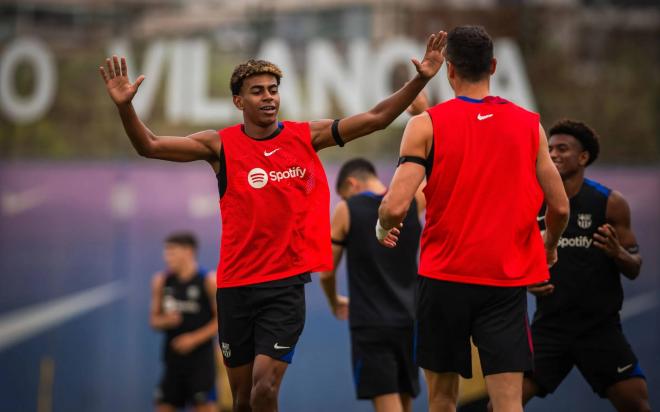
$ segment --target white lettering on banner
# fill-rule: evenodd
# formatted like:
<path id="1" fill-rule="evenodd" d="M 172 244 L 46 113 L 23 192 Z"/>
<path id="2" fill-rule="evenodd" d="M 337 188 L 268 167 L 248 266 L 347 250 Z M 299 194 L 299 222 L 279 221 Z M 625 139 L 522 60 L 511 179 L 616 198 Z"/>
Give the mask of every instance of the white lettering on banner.
<path id="1" fill-rule="evenodd" d="M 330 115 L 333 98 L 337 105 L 339 117 L 367 110 L 392 92 L 391 77 L 393 69 L 401 63 L 408 68 L 411 77 L 416 72 L 409 58 L 420 57 L 424 49 L 420 43 L 404 38 L 388 40 L 378 48 L 369 47 L 368 40 L 357 38 L 348 43 L 346 55 L 342 56 L 331 41 L 321 39 L 310 41 L 305 50 L 305 72 L 297 71 L 291 47 L 281 39 L 273 39 L 264 43 L 257 55 L 278 64 L 286 74 L 280 88 L 283 117 L 301 119 L 323 118 Z M 106 53 L 127 56 L 131 81 L 141 73 L 147 77 L 134 101 L 137 112 L 146 120 L 152 112 L 162 77 L 166 75 L 165 102 L 165 119 L 171 123 L 186 122 L 197 124 L 224 124 L 240 120 L 240 112 L 234 106 L 230 97 L 209 97 L 209 76 L 211 64 L 212 41 L 205 38 L 181 39 L 155 40 L 146 46 L 140 70 L 127 40 L 112 41 Z M 0 108 L 15 123 L 37 120 L 51 107 L 57 83 L 55 63 L 47 46 L 28 38 L 15 38 L 6 49 L 0 62 Z M 520 51 L 516 43 L 510 39 L 497 39 L 494 44 L 498 64 L 492 83 L 492 94 L 501 96 L 531 110 L 536 108 Z M 29 98 L 17 97 L 13 80 L 17 64 L 25 59 L 35 71 L 37 79 L 35 90 Z M 444 101 L 453 97 L 444 66 L 442 70 L 426 87 L 434 100 Z M 402 114 L 397 121 L 404 122 L 408 117 Z"/>
<path id="2" fill-rule="evenodd" d="M 209 55 L 209 45 L 205 40 L 198 39 L 190 42 L 187 48 L 189 55 L 187 62 L 196 62 L 196 64 L 190 65 L 190 72 L 188 77 L 190 81 L 191 103 L 188 115 L 189 120 L 194 123 L 203 124 L 225 124 L 234 121 L 240 121 L 240 113 L 235 107 L 231 98 L 209 98 L 207 95 L 209 87 L 208 83 L 210 62 Z"/>
<path id="3" fill-rule="evenodd" d="M 56 66 L 52 54 L 46 45 L 37 39 L 24 37 L 14 39 L 7 47 L 0 59 L 0 107 L 5 114 L 16 123 L 25 123 L 37 120 L 43 116 L 51 107 L 55 95 L 56 85 Z M 27 63 L 30 67 L 34 74 L 35 82 L 33 90 L 30 96 L 21 96 L 16 91 L 16 83 L 15 79 L 17 66 L 22 62 Z"/>
<path id="4" fill-rule="evenodd" d="M 494 41 L 494 53 L 497 60 L 496 70 L 491 81 L 491 94 L 503 97 L 529 110 L 535 110 L 535 102 L 521 53 L 517 44 L 514 40 L 507 38 L 501 38 Z"/>
<path id="5" fill-rule="evenodd" d="M 381 47 L 379 53 L 374 53 L 374 56 L 370 56 L 368 60 L 375 62 L 369 67 L 371 81 L 364 83 L 364 87 L 370 89 L 361 91 L 370 97 L 369 106 L 384 99 L 393 92 L 392 87 L 391 76 L 395 67 L 400 64 L 404 64 L 409 69 L 409 79 L 416 73 L 414 66 L 409 59 L 415 57 L 420 59 L 423 54 L 424 48 L 421 44 L 416 43 L 409 39 L 400 38 L 387 41 Z M 408 115 L 403 113 L 395 120 L 394 124 L 403 125 L 407 121 Z M 363 110 L 367 110 L 366 106 Z"/>
<path id="6" fill-rule="evenodd" d="M 298 119 L 303 118 L 303 100 L 300 88 L 300 83 L 294 63 L 290 47 L 282 39 L 272 39 L 263 44 L 258 55 L 262 59 L 278 63 L 277 64 L 283 72 L 285 77 L 278 90 L 281 96 L 281 110 L 284 115 L 283 118 Z"/>
<path id="7" fill-rule="evenodd" d="M 329 115 L 331 102 L 330 93 L 334 93 L 338 106 L 342 108 L 345 114 L 358 113 L 366 108 L 364 86 L 367 82 L 366 78 L 368 66 L 368 50 L 366 41 L 357 39 L 349 47 L 346 67 L 341 67 L 341 57 L 336 53 L 336 48 L 327 41 L 317 40 L 311 42 L 307 51 L 307 88 L 310 92 L 308 98 L 310 111 L 308 115 L 312 118 L 324 118 Z"/>
<path id="8" fill-rule="evenodd" d="M 139 74 L 144 74 L 146 81 L 141 84 L 140 88 L 133 101 L 133 105 L 139 116 L 145 119 L 150 115 L 156 95 L 160 85 L 165 66 L 165 61 L 169 53 L 169 45 L 160 40 L 152 42 L 147 48 L 143 59 L 142 70 L 138 69 L 137 62 L 134 57 L 129 42 L 125 39 L 120 39 L 111 43 L 107 51 L 109 56 L 116 55 L 126 57 L 128 64 L 129 79 L 134 82 Z"/>

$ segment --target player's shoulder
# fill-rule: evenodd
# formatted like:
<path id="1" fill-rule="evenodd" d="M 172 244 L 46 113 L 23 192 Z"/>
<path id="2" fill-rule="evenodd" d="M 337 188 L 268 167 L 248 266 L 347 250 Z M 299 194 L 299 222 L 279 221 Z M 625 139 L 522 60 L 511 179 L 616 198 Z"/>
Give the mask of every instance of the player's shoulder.
<path id="1" fill-rule="evenodd" d="M 234 135 L 240 133 L 242 133 L 242 123 L 236 123 L 238 124 L 231 125 L 215 131 L 213 132 L 222 140 L 226 138 L 230 138 Z"/>
<path id="2" fill-rule="evenodd" d="M 618 216 L 624 216 L 630 214 L 630 208 L 628 203 L 624 196 L 620 192 L 615 190 L 611 190 L 609 195 L 607 199 L 607 208 L 608 214 L 612 214 Z"/>
<path id="3" fill-rule="evenodd" d="M 506 108 L 512 112 L 520 115 L 530 117 L 536 119 L 540 119 L 540 114 L 527 108 L 519 105 L 511 101 L 503 100 Z"/>
<path id="4" fill-rule="evenodd" d="M 363 205 L 370 204 L 368 205 L 375 204 L 377 208 L 382 200 L 383 196 L 374 194 L 373 192 L 366 191 L 364 192 L 358 193 L 352 196 L 345 201 L 344 202 L 346 208 L 349 209 L 357 207 L 363 207 Z"/>
<path id="5" fill-rule="evenodd" d="M 614 196 L 623 199 L 622 195 L 618 192 L 614 191 L 613 190 L 597 181 L 591 179 L 585 178 L 583 183 L 586 188 L 596 194 L 606 198 L 610 198 L 615 192 Z"/>
<path id="6" fill-rule="evenodd" d="M 308 129 L 312 126 L 310 121 L 300 121 L 284 120 L 280 122 L 280 124 L 284 130 L 288 129 L 291 130 Z"/>
<path id="7" fill-rule="evenodd" d="M 453 109 L 461 105 L 460 99 L 456 98 L 451 98 L 453 99 L 446 100 L 429 107 L 427 110 L 419 115 L 426 114 L 430 114 L 438 112 L 449 109 Z"/>
<path id="8" fill-rule="evenodd" d="M 411 117 L 408 121 L 406 125 L 406 129 L 410 131 L 419 132 L 427 132 L 433 129 L 433 114 L 431 111 L 432 107 L 426 111 Z"/>

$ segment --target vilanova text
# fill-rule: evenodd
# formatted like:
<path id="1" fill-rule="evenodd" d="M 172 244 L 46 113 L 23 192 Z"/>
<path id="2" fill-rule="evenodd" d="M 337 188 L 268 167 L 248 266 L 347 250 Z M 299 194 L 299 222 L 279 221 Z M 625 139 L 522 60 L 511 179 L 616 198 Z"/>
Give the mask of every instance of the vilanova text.
<path id="1" fill-rule="evenodd" d="M 411 78 L 415 70 L 410 58 L 422 58 L 425 46 L 408 38 L 397 38 L 385 41 L 375 48 L 368 39 L 355 38 L 349 43 L 345 54 L 340 53 L 331 41 L 322 39 L 310 40 L 305 47 L 303 70 L 299 71 L 293 57 L 292 47 L 283 40 L 275 38 L 262 43 L 256 57 L 269 60 L 280 66 L 284 73 L 280 90 L 282 97 L 282 118 L 314 120 L 334 115 L 346 115 L 365 111 L 393 92 L 391 78 L 393 70 L 400 65 L 407 67 Z M 127 58 L 130 80 L 134 81 L 139 74 L 144 74 L 146 78 L 133 102 L 137 111 L 144 120 L 151 114 L 160 88 L 163 83 L 165 119 L 172 123 L 185 122 L 196 124 L 225 124 L 241 121 L 240 112 L 234 106 L 230 96 L 209 96 L 209 83 L 213 42 L 206 38 L 177 38 L 169 40 L 157 39 L 146 45 L 142 56 L 135 56 L 128 40 L 112 41 L 98 56 L 116 54 Z M 0 111 L 13 123 L 25 123 L 37 121 L 48 113 L 58 92 L 64 92 L 70 84 L 59 87 L 56 61 L 48 45 L 39 39 L 30 37 L 17 37 L 3 45 L 0 57 Z M 501 96 L 531 110 L 536 107 L 522 57 L 518 46 L 512 39 L 500 38 L 495 41 L 495 55 L 498 61 L 497 70 L 491 83 L 491 94 Z M 444 68 L 426 87 L 433 101 L 450 100 L 453 96 Z M 20 66 L 28 67 L 33 73 L 34 86 L 28 95 L 18 93 L 16 83 L 17 71 Z M 408 116 L 402 115 L 397 122 L 405 122 Z M 97 71 L 100 61 L 89 70 Z M 103 87 L 100 77 L 96 87 Z M 335 106 L 340 113 L 330 113 Z M 230 62 L 231 66 L 238 64 L 239 60 Z"/>

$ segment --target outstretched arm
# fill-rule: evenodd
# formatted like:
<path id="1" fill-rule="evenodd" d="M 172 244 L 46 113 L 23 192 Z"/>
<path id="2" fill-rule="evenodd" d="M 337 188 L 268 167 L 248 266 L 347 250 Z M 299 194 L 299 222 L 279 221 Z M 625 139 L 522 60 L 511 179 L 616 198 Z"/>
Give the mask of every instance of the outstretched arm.
<path id="1" fill-rule="evenodd" d="M 609 195 L 606 211 L 606 217 L 607 223 L 598 228 L 598 232 L 594 234 L 594 245 L 603 251 L 615 261 L 619 269 L 623 275 L 632 280 L 638 277 L 641 267 L 642 260 L 637 243 L 635 235 L 632 230 L 631 225 L 631 217 L 629 205 L 619 192 L 614 191 Z"/>
<path id="2" fill-rule="evenodd" d="M 376 226 L 377 236 L 382 245 L 393 248 L 398 240 L 399 229 L 408 211 L 412 200 L 425 177 L 425 167 L 417 163 L 407 162 L 401 164 L 397 169 L 391 182 L 390 187 L 379 208 L 379 219 Z M 427 158 L 432 143 L 433 133 L 431 118 L 426 112 L 411 119 L 405 129 L 401 145 L 400 156 Z"/>
<path id="3" fill-rule="evenodd" d="M 133 84 L 129 81 L 126 60 L 123 56 L 120 61 L 117 56 L 106 59 L 107 71 L 102 65 L 99 70 L 111 98 L 116 105 L 126 133 L 137 152 L 144 157 L 181 162 L 185 162 L 197 160 L 206 160 L 216 167 L 220 150 L 220 141 L 215 131 L 203 131 L 183 137 L 171 136 L 157 136 L 142 123 L 134 109 L 132 101 L 145 77 L 141 74 Z"/>
<path id="4" fill-rule="evenodd" d="M 446 33 L 442 31 L 429 37 L 425 54 L 422 62 L 412 59 L 417 71 L 417 75 L 400 89 L 367 112 L 358 114 L 342 119 L 338 125 L 338 134 L 342 142 L 345 143 L 386 127 L 411 105 L 430 79 L 438 72 L 444 60 L 443 49 L 446 44 Z M 332 131 L 333 120 L 326 120 L 310 122 L 312 138 L 312 144 L 317 151 L 336 144 Z"/>
<path id="5" fill-rule="evenodd" d="M 336 269 L 341 259 L 344 248 L 342 244 L 345 240 L 348 232 L 349 218 L 349 214 L 348 207 L 345 201 L 341 201 L 336 207 L 332 216 L 331 229 L 331 234 L 333 257 L 334 262 L 332 270 L 320 273 L 322 287 L 334 316 L 340 320 L 348 320 L 348 298 L 337 293 L 336 282 Z"/>

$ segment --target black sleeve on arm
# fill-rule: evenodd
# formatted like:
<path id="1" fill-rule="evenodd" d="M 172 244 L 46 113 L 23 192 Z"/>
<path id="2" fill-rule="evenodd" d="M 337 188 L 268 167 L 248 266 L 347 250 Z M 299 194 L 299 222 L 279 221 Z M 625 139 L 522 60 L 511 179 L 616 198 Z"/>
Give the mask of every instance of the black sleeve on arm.
<path id="1" fill-rule="evenodd" d="M 346 240 L 339 240 L 332 238 L 331 239 L 331 243 L 335 245 L 342 246 L 342 247 L 346 246 L 347 243 Z"/>
<path id="2" fill-rule="evenodd" d="M 434 161 L 434 140 L 431 146 L 430 152 L 427 159 L 421 157 L 415 156 L 401 156 L 398 160 L 397 167 L 404 163 L 409 162 L 418 164 L 424 167 L 426 172 L 426 176 L 427 180 L 429 179 L 431 174 L 432 168 Z"/>
<path id="3" fill-rule="evenodd" d="M 340 120 L 339 119 L 335 119 L 332 124 L 331 128 L 332 134 L 332 136 L 336 143 L 339 147 L 343 147 L 345 143 L 344 142 L 341 137 L 339 133 L 338 126 Z"/>
<path id="4" fill-rule="evenodd" d="M 404 163 L 405 163 L 409 162 L 418 164 L 426 168 L 427 166 L 427 160 L 421 157 L 415 156 L 401 156 L 400 158 L 399 156 L 397 167 Z"/>

